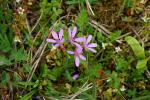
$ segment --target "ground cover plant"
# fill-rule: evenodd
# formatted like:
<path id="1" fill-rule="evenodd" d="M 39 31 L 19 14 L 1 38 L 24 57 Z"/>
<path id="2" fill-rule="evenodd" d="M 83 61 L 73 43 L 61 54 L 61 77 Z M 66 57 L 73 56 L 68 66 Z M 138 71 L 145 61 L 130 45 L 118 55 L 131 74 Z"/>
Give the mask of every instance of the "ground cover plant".
<path id="1" fill-rule="evenodd" d="M 0 96 L 1 100 L 79 100 L 150 100 L 150 12 L 150 0 L 0 0 L 0 79 Z"/>

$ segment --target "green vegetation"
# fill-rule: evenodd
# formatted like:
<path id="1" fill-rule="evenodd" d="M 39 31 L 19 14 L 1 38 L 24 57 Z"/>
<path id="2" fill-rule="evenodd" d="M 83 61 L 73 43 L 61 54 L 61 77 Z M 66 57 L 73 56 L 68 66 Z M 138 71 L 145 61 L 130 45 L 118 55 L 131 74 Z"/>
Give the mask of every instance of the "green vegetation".
<path id="1" fill-rule="evenodd" d="M 85 100 L 150 100 L 150 25 L 150 0 L 0 0 L 0 79 L 0 100 L 72 100 L 76 99 Z M 68 36 L 69 34 L 69 27 L 72 32 L 77 30 L 75 37 Z M 57 43 L 49 43 L 47 39 L 53 39 Z M 83 37 L 78 43 L 76 37 Z M 54 37 L 54 30 L 59 35 Z M 81 47 L 81 52 L 75 48 L 79 48 L 79 44 Z M 76 57 L 80 58 L 79 63 L 79 67 Z M 61 30 L 62 29 L 63 36 L 61 38 Z M 92 38 L 91 39 L 87 44 L 88 38 Z M 69 42 L 71 38 L 74 42 Z M 64 39 L 64 42 L 59 42 Z M 54 46 L 59 43 L 59 46 Z M 73 51 L 74 54 L 70 55 Z M 59 39 L 55 38 L 59 36 Z"/>

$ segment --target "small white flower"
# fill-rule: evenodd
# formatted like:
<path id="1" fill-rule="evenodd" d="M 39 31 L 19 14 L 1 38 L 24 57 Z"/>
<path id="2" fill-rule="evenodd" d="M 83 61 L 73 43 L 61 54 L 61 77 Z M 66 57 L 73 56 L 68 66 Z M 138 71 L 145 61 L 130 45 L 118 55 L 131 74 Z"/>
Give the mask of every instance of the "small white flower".
<path id="1" fill-rule="evenodd" d="M 145 22 L 147 22 L 147 21 L 146 17 L 142 17 L 141 19 Z"/>
<path id="2" fill-rule="evenodd" d="M 57 48 L 54 46 L 52 46 L 51 51 L 55 51 Z"/>
<path id="3" fill-rule="evenodd" d="M 123 41 L 124 40 L 116 40 L 120 45 Z"/>
<path id="4" fill-rule="evenodd" d="M 20 6 L 17 10 L 19 14 L 23 15 L 23 14 L 25 10 L 21 7 Z"/>
<path id="5" fill-rule="evenodd" d="M 22 0 L 16 0 L 17 4 L 18 3 Z"/>
<path id="6" fill-rule="evenodd" d="M 102 43 L 102 48 L 105 49 L 105 45 L 106 47 L 105 43 Z"/>
<path id="7" fill-rule="evenodd" d="M 145 4 L 145 0 L 141 0 L 140 2 L 141 4 Z"/>
<path id="8" fill-rule="evenodd" d="M 110 78 L 105 81 L 108 82 L 109 82 L 113 79 Z"/>
<path id="9" fill-rule="evenodd" d="M 117 53 L 122 51 L 122 49 L 118 46 L 119 47 L 115 47 L 115 52 L 117 52 Z"/>
<path id="10" fill-rule="evenodd" d="M 21 42 L 20 37 L 21 36 L 16 35 L 14 41 L 15 42 Z"/>
<path id="11" fill-rule="evenodd" d="M 120 91 L 125 91 L 126 90 L 124 84 L 120 89 Z"/>

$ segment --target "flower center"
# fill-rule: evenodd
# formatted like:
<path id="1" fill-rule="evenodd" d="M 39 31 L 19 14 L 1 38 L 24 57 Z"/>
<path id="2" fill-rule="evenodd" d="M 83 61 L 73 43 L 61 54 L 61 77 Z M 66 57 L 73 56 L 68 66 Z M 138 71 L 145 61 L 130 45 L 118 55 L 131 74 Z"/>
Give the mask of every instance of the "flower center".
<path id="1" fill-rule="evenodd" d="M 77 56 L 79 56 L 80 55 L 76 49 L 75 54 Z"/>
<path id="2" fill-rule="evenodd" d="M 87 48 L 89 44 L 85 44 L 86 49 Z"/>
<path id="3" fill-rule="evenodd" d="M 56 42 L 59 43 L 60 43 L 60 39 L 57 39 Z"/>

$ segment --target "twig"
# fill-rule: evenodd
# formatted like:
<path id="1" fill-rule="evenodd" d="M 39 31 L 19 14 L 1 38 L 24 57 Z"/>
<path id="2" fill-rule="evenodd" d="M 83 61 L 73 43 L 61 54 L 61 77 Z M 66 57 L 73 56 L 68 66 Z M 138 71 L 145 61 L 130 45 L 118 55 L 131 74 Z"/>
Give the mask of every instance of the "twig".
<path id="1" fill-rule="evenodd" d="M 120 94 L 123 99 L 126 100 L 127 100 L 122 94 L 119 90 L 118 93 L 119 94 Z"/>
<path id="2" fill-rule="evenodd" d="M 29 34 L 31 32 L 28 20 L 26 17 L 26 24 Z"/>
<path id="3" fill-rule="evenodd" d="M 47 45 L 46 38 L 48 37 L 45 37 L 42 43 L 36 53 L 32 61 L 33 65 L 32 66 L 31 72 L 30 70 L 29 74 L 27 78 L 27 81 L 31 81 L 31 80 L 36 69 L 40 61 L 45 49 Z M 67 16 L 63 16 L 57 20 L 52 27 L 51 26 L 49 30 L 51 31 L 53 28 L 54 26 L 55 28 L 55 26 L 58 22 L 59 21 L 66 17 Z M 38 59 L 35 61 L 34 61 L 37 57 Z M 38 55 L 39 55 L 39 56 L 38 57 Z"/>
<path id="4" fill-rule="evenodd" d="M 89 22 L 90 25 L 92 26 L 100 32 L 101 32 L 106 36 L 108 37 L 108 34 L 106 33 L 97 26 Z"/>
<path id="5" fill-rule="evenodd" d="M 103 30 L 102 31 L 106 33 L 104 34 L 110 35 L 108 34 L 112 33 L 103 26 L 99 24 L 95 21 L 91 19 L 89 21 L 90 23 L 95 25 L 101 29 L 99 30 Z"/>
<path id="6" fill-rule="evenodd" d="M 47 45 L 47 43 L 46 43 L 43 48 L 41 53 L 39 57 L 33 65 L 32 68 L 32 70 L 27 79 L 27 81 L 30 81 L 31 80 L 36 69 L 41 58 Z"/>
<path id="7" fill-rule="evenodd" d="M 92 15 L 95 16 L 94 12 L 93 11 L 89 2 L 89 0 L 86 0 L 87 9 L 89 9 Z"/>
<path id="8" fill-rule="evenodd" d="M 39 23 L 43 15 L 43 10 L 39 18 L 35 24 L 34 26 L 29 33 L 30 37 L 32 33 L 36 27 Z"/>
<path id="9" fill-rule="evenodd" d="M 32 64 L 37 57 L 38 59 L 38 56 L 43 48 L 45 44 L 45 41 L 47 37 L 45 37 L 44 40 L 35 54 L 31 62 Z M 49 30 L 49 31 L 53 30 L 53 27 L 57 25 L 55 24 L 57 24 L 59 20 L 61 20 L 67 16 L 61 16 L 63 17 L 59 18 Z"/>
<path id="10" fill-rule="evenodd" d="M 85 82 L 85 84 L 80 88 L 79 89 L 75 94 L 69 95 L 70 96 L 66 97 L 66 99 L 64 98 L 63 100 L 78 100 L 74 98 L 76 98 L 76 97 L 85 91 L 86 91 L 92 88 L 92 83 L 87 84 L 89 83 L 87 82 L 89 81 Z M 68 97 L 70 99 L 67 99 Z"/>
<path id="11" fill-rule="evenodd" d="M 100 32 L 104 33 L 102 34 L 108 37 L 111 32 L 108 30 L 103 26 L 99 24 L 95 21 L 94 20 L 90 20 L 89 24 L 99 31 Z M 129 32 L 123 35 L 118 38 L 117 39 L 117 40 L 120 39 L 126 36 L 131 34 L 131 32 Z M 117 42 L 119 41 L 115 41 Z"/>
<path id="12" fill-rule="evenodd" d="M 33 63 L 38 56 L 39 55 L 45 44 L 44 40 L 36 52 L 32 60 L 31 63 Z M 44 39 L 45 40 L 45 39 Z"/>
<path id="13" fill-rule="evenodd" d="M 129 33 L 126 33 L 117 38 L 117 40 L 124 38 L 126 36 L 130 35 L 131 33 L 132 32 L 127 32 Z"/>
<path id="14" fill-rule="evenodd" d="M 92 88 L 92 83 L 89 84 L 84 87 L 83 87 L 76 93 L 69 99 L 72 100 L 73 100 L 79 95 L 83 92 L 88 90 Z"/>

